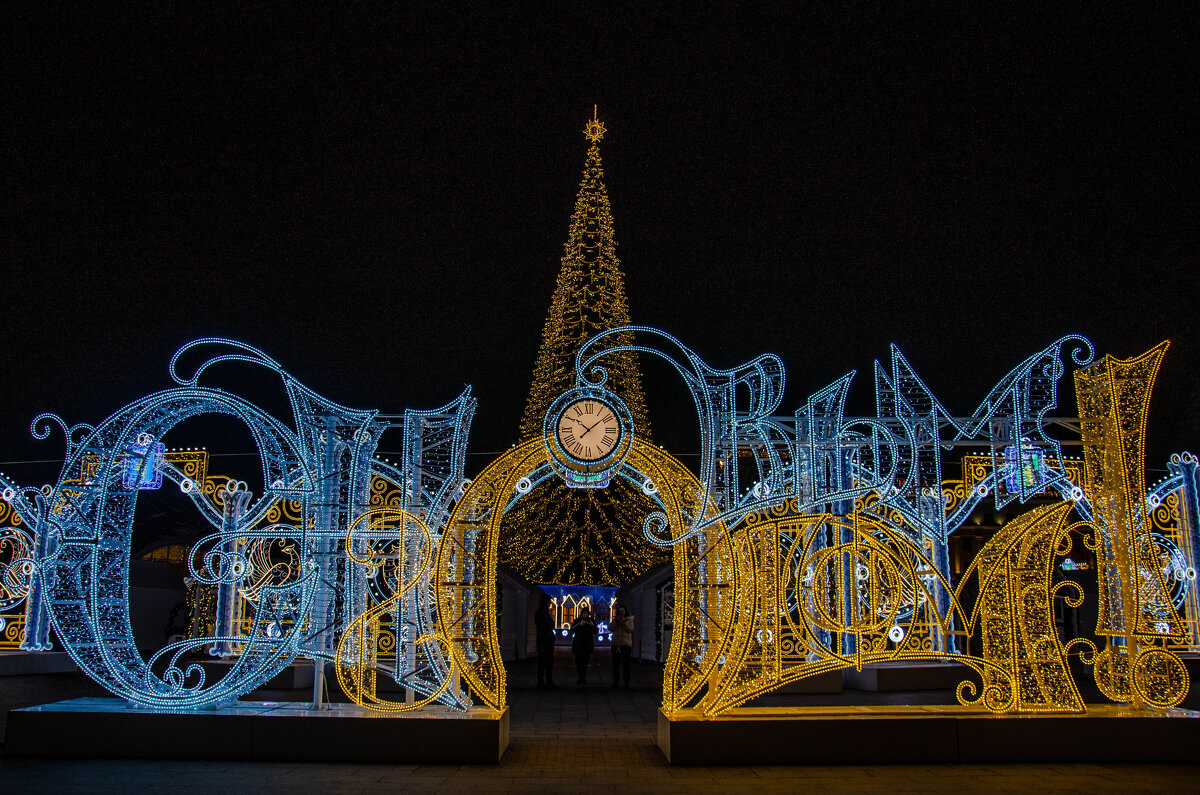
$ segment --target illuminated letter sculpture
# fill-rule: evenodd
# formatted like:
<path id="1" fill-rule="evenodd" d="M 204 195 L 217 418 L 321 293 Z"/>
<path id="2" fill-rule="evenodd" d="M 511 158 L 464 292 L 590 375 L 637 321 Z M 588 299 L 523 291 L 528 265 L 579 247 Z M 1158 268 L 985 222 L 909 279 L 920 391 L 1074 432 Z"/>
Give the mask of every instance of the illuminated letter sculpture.
<path id="1" fill-rule="evenodd" d="M 1178 652 L 1200 650 L 1200 601 L 1195 584 L 1200 534 L 1200 466 L 1190 453 L 1172 457 L 1169 477 L 1145 489 L 1143 435 L 1150 390 L 1166 343 L 1133 360 L 1094 359 L 1087 339 L 1065 336 L 1012 369 L 969 418 L 951 416 L 895 347 L 888 368 L 875 363 L 876 415 L 848 418 L 844 404 L 854 372 L 812 395 L 792 417 L 776 415 L 784 387 L 784 364 L 770 354 L 726 371 L 713 368 L 671 335 L 641 326 L 602 331 L 577 353 L 574 386 L 551 404 L 542 433 L 495 460 L 472 483 L 462 479 L 466 436 L 476 404 L 468 389 L 445 407 L 393 417 L 348 408 L 319 397 L 254 347 L 208 338 L 181 347 L 169 369 L 178 386 L 132 402 L 93 428 L 42 414 L 32 426 L 39 439 L 58 423 L 69 446 L 61 475 L 54 487 L 23 489 L 0 477 L 0 614 L 7 642 L 31 651 L 50 648 L 50 627 L 83 671 L 123 699 L 162 710 L 187 710 L 231 701 L 257 687 L 299 656 L 320 662 L 313 703 L 319 706 L 324 662 L 332 662 L 343 691 L 363 707 L 395 713 L 437 702 L 456 709 L 505 706 L 505 675 L 495 626 L 497 545 L 501 518 L 540 482 L 559 477 L 572 488 L 596 488 L 620 477 L 657 506 L 642 524 L 647 541 L 673 550 L 675 581 L 675 629 L 664 675 L 664 713 L 691 708 L 713 718 L 787 682 L 828 671 L 886 661 L 955 659 L 976 673 L 957 688 L 960 702 L 999 712 L 1082 711 L 1085 707 L 1066 663 L 1068 652 L 1079 651 L 1107 697 L 1159 709 L 1180 703 L 1190 684 Z M 212 591 L 214 631 L 170 643 L 145 660 L 135 646 L 129 618 L 129 553 L 138 494 L 154 487 L 178 487 L 213 528 L 188 554 L 189 574 Z M 631 351 L 662 357 L 676 369 L 693 396 L 701 432 L 700 476 L 640 438 L 605 385 L 604 357 Z M 162 438 L 181 422 L 211 412 L 232 415 L 251 429 L 262 467 L 265 492 L 256 496 L 240 481 L 208 477 L 192 453 L 164 451 Z M 1052 584 L 1052 566 L 1071 551 L 1072 532 L 1097 551 L 1100 585 L 1099 651 L 1083 638 L 1059 638 L 1052 616 L 1055 597 L 1078 607 L 1083 595 L 1072 583 Z M 291 402 L 292 422 L 287 425 L 240 397 L 197 383 L 209 366 L 230 361 L 253 363 L 279 374 Z M 952 587 L 947 540 L 986 497 L 998 507 L 1049 495 L 1063 498 L 1021 514 L 992 537 Z M 1046 430 L 1068 359 L 1075 364 L 1085 461 L 1068 461 Z M 984 443 L 990 455 L 967 457 L 962 481 L 943 480 L 941 452 L 959 442 Z M 402 460 L 395 465 L 376 456 L 380 436 L 390 427 L 404 431 Z M 199 651 L 232 659 L 228 673 L 210 684 L 194 657 Z M 220 348 L 185 378 L 176 367 L 189 350 Z M 392 677 L 406 692 L 395 700 L 380 694 L 379 677 Z M 595 448 L 575 442 L 602 426 Z M 969 579 L 979 596 L 964 602 Z"/>
<path id="2" fill-rule="evenodd" d="M 230 701 L 264 683 L 298 656 L 335 661 L 341 635 L 367 608 L 369 581 L 383 577 L 382 590 L 397 587 L 370 557 L 380 544 L 422 545 L 410 537 L 417 510 L 445 513 L 444 495 L 428 500 L 425 491 L 380 521 L 359 521 L 370 506 L 375 480 L 412 490 L 412 475 L 424 461 L 419 452 L 397 470 L 374 457 L 378 437 L 391 424 L 375 412 L 350 409 L 324 399 L 303 386 L 261 351 L 229 340 L 203 339 L 184 346 L 173 358 L 169 372 L 179 385 L 129 404 L 95 427 L 66 425 L 50 414 L 34 421 L 35 436 L 46 438 L 51 421 L 63 426 L 69 449 L 58 484 L 46 493 L 21 491 L 5 483 L 4 495 L 25 523 L 36 527 L 35 578 L 28 598 L 31 621 L 25 642 L 32 647 L 48 647 L 48 617 L 64 647 L 84 672 L 123 699 L 164 710 L 185 710 Z M 218 587 L 215 634 L 169 643 L 146 661 L 136 648 L 129 619 L 129 548 L 140 487 L 161 477 L 187 494 L 214 531 L 197 543 L 188 559 L 193 579 Z M 161 455 L 160 439 L 180 422 L 210 412 L 230 415 L 244 422 L 254 437 L 266 487 L 262 495 L 252 495 L 244 484 L 233 480 L 212 497 Z M 273 370 L 282 378 L 294 413 L 291 428 L 236 395 L 197 384 L 200 377 L 211 365 L 228 361 L 250 362 Z M 443 491 L 452 494 L 459 486 L 466 431 L 475 404 L 468 391 L 446 410 L 456 409 L 443 452 Z M 263 585 L 254 572 L 259 547 L 286 538 L 299 550 L 298 563 L 281 581 Z M 234 658 L 230 671 L 209 685 L 202 666 L 183 657 L 203 649 Z M 219 346 L 225 350 L 202 363 L 189 378 L 177 374 L 179 357 L 200 346 Z M 233 618 L 240 598 L 249 600 L 253 618 L 246 632 L 236 632 Z M 405 612 L 420 625 L 433 624 L 428 597 Z M 294 518 L 277 509 L 285 501 L 299 506 Z M 456 693 L 446 699 L 461 708 L 463 695 Z M 439 681 L 431 686 L 439 695 L 446 690 Z"/>
<path id="3" fill-rule="evenodd" d="M 600 333 L 576 357 L 577 379 L 585 383 L 603 357 L 622 350 L 657 355 L 672 363 L 692 392 L 701 425 L 703 495 L 716 511 L 690 513 L 680 525 L 659 514 L 648 518 L 644 534 L 653 543 L 679 545 L 710 529 L 729 538 L 737 571 L 720 574 L 734 613 L 734 629 L 708 641 L 677 634 L 670 660 L 709 660 L 703 684 L 679 688 L 678 669 L 667 664 L 663 709 L 668 716 L 688 706 L 713 717 L 792 680 L 835 669 L 895 660 L 956 660 L 975 670 L 983 685 L 963 682 L 959 701 L 1002 712 L 1082 711 L 1085 707 L 1066 664 L 1068 649 L 1087 640 L 1060 641 L 1053 618 L 1054 597 L 1078 606 L 1083 594 L 1050 585 L 1053 562 L 1070 551 L 1069 529 L 1097 528 L 1102 587 L 1110 592 L 1100 631 L 1122 638 L 1083 657 L 1096 663 L 1096 680 L 1109 697 L 1155 707 L 1176 705 L 1187 692 L 1187 672 L 1170 648 L 1195 648 L 1195 607 L 1184 618 L 1176 607 L 1195 599 L 1195 529 L 1185 521 L 1195 513 L 1195 460 L 1186 454 L 1173 460 L 1174 476 L 1147 497 L 1141 479 L 1141 448 L 1146 403 L 1163 346 L 1133 362 L 1104 361 L 1077 373 L 1088 454 L 1087 473 L 1066 464 L 1058 441 L 1044 432 L 1065 370 L 1063 348 L 1073 342 L 1072 362 L 1087 366 L 1094 354 L 1083 337 L 1064 337 L 1018 365 L 995 387 L 971 417 L 957 418 L 945 410 L 894 346 L 890 371 L 876 363 L 877 413 L 872 417 L 844 417 L 844 403 L 853 372 L 812 396 L 791 422 L 773 415 L 783 391 L 783 363 L 767 355 L 732 370 L 716 371 L 675 339 L 654 329 L 632 327 Z M 948 539 L 982 499 L 992 496 L 997 507 L 1047 493 L 1060 493 L 1069 501 L 1036 509 L 1010 523 L 986 544 L 955 589 L 950 585 Z M 981 440 L 991 449 L 990 459 L 969 490 L 942 482 L 942 447 Z M 676 576 L 676 624 L 713 589 L 712 569 L 702 564 Z M 1176 541 L 1152 528 L 1150 511 L 1168 500 L 1175 506 Z M 628 331 L 667 343 L 667 351 L 645 345 L 605 344 Z M 980 592 L 973 605 L 962 603 L 963 585 L 974 575 Z M 970 634 L 981 637 L 982 654 L 967 654 L 960 641 Z M 756 465 L 749 477 L 739 468 L 742 455 Z M 1082 521 L 1067 522 L 1074 507 Z"/>

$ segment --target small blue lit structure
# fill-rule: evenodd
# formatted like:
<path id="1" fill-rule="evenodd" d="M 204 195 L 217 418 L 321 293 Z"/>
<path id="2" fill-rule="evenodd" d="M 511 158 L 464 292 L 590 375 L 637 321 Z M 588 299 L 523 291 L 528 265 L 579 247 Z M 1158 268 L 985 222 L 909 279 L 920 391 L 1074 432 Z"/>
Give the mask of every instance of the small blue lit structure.
<path id="1" fill-rule="evenodd" d="M 609 586 L 578 586 L 551 584 L 545 584 L 538 587 L 551 598 L 551 610 L 554 616 L 554 625 L 560 638 L 570 638 L 570 627 L 573 620 L 577 617 L 582 606 L 588 606 L 598 627 L 598 640 L 607 639 L 608 623 L 611 618 L 611 609 L 616 600 L 617 587 Z"/>
<path id="2" fill-rule="evenodd" d="M 1022 446 L 1012 445 L 1005 448 L 1004 453 L 1005 468 L 1008 474 L 1001 482 L 1008 493 L 1018 495 L 1024 490 L 1040 490 L 1045 476 L 1045 457 L 1041 449 L 1030 444 L 1028 439 L 1022 439 Z"/>
<path id="3" fill-rule="evenodd" d="M 162 486 L 162 472 L 165 460 L 165 444 L 153 441 L 148 434 L 142 434 L 139 439 L 128 445 L 122 485 L 127 489 L 156 490 Z"/>

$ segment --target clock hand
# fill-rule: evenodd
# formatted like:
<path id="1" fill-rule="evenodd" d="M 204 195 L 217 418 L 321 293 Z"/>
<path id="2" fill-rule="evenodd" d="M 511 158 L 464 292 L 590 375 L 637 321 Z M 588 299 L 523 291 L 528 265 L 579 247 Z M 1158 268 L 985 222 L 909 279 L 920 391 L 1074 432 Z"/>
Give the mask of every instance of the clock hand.
<path id="1" fill-rule="evenodd" d="M 585 426 L 586 429 L 582 435 L 581 433 L 581 438 L 597 426 L 602 423 L 602 421 L 598 421 L 589 427 Z"/>

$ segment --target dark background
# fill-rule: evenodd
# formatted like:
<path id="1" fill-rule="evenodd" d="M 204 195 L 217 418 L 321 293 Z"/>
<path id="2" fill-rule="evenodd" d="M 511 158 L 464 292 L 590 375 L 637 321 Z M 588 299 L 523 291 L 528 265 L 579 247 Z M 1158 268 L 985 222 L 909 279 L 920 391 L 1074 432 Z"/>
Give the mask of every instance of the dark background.
<path id="1" fill-rule="evenodd" d="M 1151 412 L 1150 467 L 1161 470 L 1169 452 L 1200 446 L 1200 329 L 1197 322 L 1197 30 L 1192 4 L 1073 5 L 1051 12 L 951 4 L 849 4 L 834 14 L 802 4 L 788 17 L 744 13 L 619 15 L 600 4 L 565 4 L 538 20 L 490 17 L 480 7 L 421 19 L 408 10 L 302 19 L 114 11 L 89 19 L 73 8 L 6 12 L 3 43 L 4 387 L 0 395 L 0 462 L 61 456 L 60 442 L 33 442 L 26 425 L 41 410 L 92 423 L 149 391 L 169 386 L 166 363 L 179 344 L 206 334 L 233 337 L 262 348 L 319 393 L 347 405 L 390 412 L 441 405 L 471 383 L 480 402 L 471 443 L 472 471 L 514 442 L 587 148 L 581 130 L 595 103 L 609 131 L 601 145 L 633 321 L 669 330 L 718 368 L 775 351 L 789 367 L 784 412 L 853 367 L 857 410 L 872 408 L 871 364 L 895 341 L 950 411 L 969 415 L 995 382 L 1022 359 L 1066 333 L 1086 334 L 1103 352 L 1126 358 L 1171 338 Z M 661 367 L 644 361 L 655 440 L 680 453 L 696 453 L 695 421 L 684 389 Z M 237 367 L 215 370 L 211 382 L 253 393 Z M 1060 415 L 1075 412 L 1069 376 Z"/>

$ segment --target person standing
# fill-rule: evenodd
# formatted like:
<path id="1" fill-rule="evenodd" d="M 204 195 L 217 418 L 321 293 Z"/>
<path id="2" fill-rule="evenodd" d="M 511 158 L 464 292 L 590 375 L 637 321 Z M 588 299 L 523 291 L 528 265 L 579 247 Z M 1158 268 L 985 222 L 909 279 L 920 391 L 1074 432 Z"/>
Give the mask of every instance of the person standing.
<path id="1" fill-rule="evenodd" d="M 571 630 L 573 635 L 572 648 L 576 661 L 578 675 L 577 684 L 586 686 L 587 670 L 594 647 L 597 628 L 588 606 L 584 606 L 571 626 Z"/>
<path id="2" fill-rule="evenodd" d="M 634 617 L 626 614 L 625 606 L 618 605 L 614 610 L 614 614 L 610 625 L 612 645 L 613 678 L 612 688 L 618 687 L 621 672 L 623 671 L 624 686 L 627 690 L 630 686 L 633 627 Z"/>
<path id="3" fill-rule="evenodd" d="M 537 658 L 537 689 L 553 689 L 557 688 L 553 680 L 555 633 L 554 621 L 551 611 L 551 600 L 548 594 L 543 592 L 540 598 L 537 610 L 534 617 Z"/>

